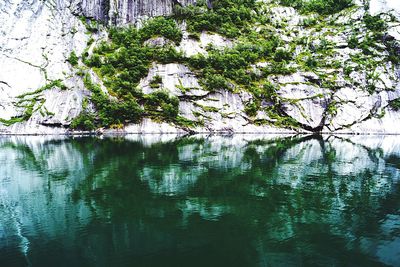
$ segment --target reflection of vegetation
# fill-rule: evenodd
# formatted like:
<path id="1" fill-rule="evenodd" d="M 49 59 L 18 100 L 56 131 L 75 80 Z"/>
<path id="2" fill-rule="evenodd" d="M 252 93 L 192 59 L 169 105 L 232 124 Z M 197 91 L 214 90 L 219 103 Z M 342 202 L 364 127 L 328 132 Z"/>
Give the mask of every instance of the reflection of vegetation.
<path id="1" fill-rule="evenodd" d="M 52 181 L 64 180 L 73 174 L 75 174 L 81 170 L 70 169 L 69 166 L 62 162 L 65 160 L 63 153 L 65 153 L 72 157 L 78 153 L 86 153 L 90 156 L 92 151 L 90 147 L 86 150 L 82 150 L 77 147 L 73 139 L 67 146 L 62 140 L 51 140 L 46 142 L 44 146 L 40 148 L 40 153 L 28 145 L 25 144 L 22 138 L 19 142 L 11 141 L 12 140 L 0 143 L 0 150 L 4 150 L 8 149 L 15 153 L 17 164 L 24 170 L 38 173 Z M 56 158 L 51 162 L 49 161 L 51 156 L 59 149 L 62 150 L 58 156 L 62 156 L 60 158 Z M 89 167 L 90 165 L 89 158 L 81 163 Z M 55 167 L 54 163 L 60 164 Z M 61 166 L 60 169 L 56 167 Z"/>
<path id="2" fill-rule="evenodd" d="M 3 149 L 11 149 L 21 155 L 18 159 L 19 164 L 21 164 L 21 167 L 25 169 L 29 169 L 42 170 L 42 164 L 39 163 L 36 157 L 36 156 L 31 149 L 27 146 L 23 144 L 15 143 L 11 142 L 7 142 L 0 147 Z"/>
<path id="3" fill-rule="evenodd" d="M 294 255 L 296 264 L 311 265 L 332 259 L 339 265 L 351 264 L 361 266 L 376 264 L 375 260 L 368 257 L 357 240 L 366 235 L 373 236 L 378 233 L 387 210 L 397 209 L 400 202 L 398 190 L 379 188 L 382 176 L 392 177 L 386 173 L 398 169 L 396 156 L 383 157 L 381 151 L 354 144 L 346 140 L 332 137 L 311 136 L 262 139 L 237 143 L 234 137 L 206 137 L 200 138 L 191 136 L 164 142 L 146 143 L 146 137 L 141 141 L 128 141 L 122 138 L 84 138 L 44 144 L 40 150 L 34 152 L 27 145 L 8 142 L 2 148 L 12 148 L 30 163 L 23 166 L 45 174 L 48 168 L 47 161 L 57 149 L 68 148 L 71 159 L 62 158 L 63 162 L 78 158 L 83 169 L 78 173 L 85 177 L 80 184 L 75 186 L 71 196 L 74 201 L 83 200 L 92 208 L 97 218 L 93 225 L 104 220 L 111 223 L 101 227 L 101 237 L 112 236 L 118 251 L 149 265 L 157 265 L 161 262 L 167 265 L 183 265 L 187 260 L 195 261 L 194 265 L 207 265 L 207 259 L 215 259 L 217 265 L 251 266 L 259 264 L 253 259 L 266 258 L 273 253 Z M 70 177 L 72 170 L 66 167 L 64 174 L 66 178 Z M 95 247 L 102 246 L 108 242 L 96 242 Z M 384 162 L 392 164 L 391 170 L 385 167 Z M 354 171 L 346 172 L 346 166 Z M 343 155 L 343 146 L 347 152 Z M 177 254 L 182 257 L 170 257 Z"/>

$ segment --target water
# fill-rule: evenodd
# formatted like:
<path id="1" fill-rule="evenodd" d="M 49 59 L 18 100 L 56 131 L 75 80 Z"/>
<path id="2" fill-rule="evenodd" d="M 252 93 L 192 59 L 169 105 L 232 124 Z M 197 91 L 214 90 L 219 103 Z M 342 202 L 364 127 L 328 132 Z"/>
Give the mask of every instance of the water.
<path id="1" fill-rule="evenodd" d="M 380 137 L 350 136 L 265 136 L 249 135 L 180 137 L 172 135 L 135 135 L 124 138 L 101 138 L 0 137 L 0 266 L 264 266 L 400 266 L 400 138 L 396 136 Z"/>

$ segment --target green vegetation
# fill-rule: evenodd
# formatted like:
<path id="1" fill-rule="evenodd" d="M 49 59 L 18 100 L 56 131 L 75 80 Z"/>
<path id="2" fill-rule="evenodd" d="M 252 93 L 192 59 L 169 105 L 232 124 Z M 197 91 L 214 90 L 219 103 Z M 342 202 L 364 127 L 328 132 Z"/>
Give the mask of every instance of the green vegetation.
<path id="1" fill-rule="evenodd" d="M 179 42 L 181 38 L 181 33 L 172 19 L 167 19 L 161 17 L 149 21 L 144 27 L 139 30 L 133 27 L 121 28 L 114 28 L 110 29 L 109 36 L 111 42 L 102 42 L 94 51 L 93 55 L 86 59 L 85 63 L 90 67 L 94 68 L 97 73 L 103 78 L 105 85 L 111 94 L 120 98 L 130 94 L 135 97 L 143 97 L 137 87 L 140 79 L 146 76 L 149 68 L 152 61 L 167 62 L 173 61 L 180 57 L 179 53 L 171 46 L 159 48 L 154 48 L 144 45 L 145 41 L 154 36 L 162 34 L 167 38 L 172 38 L 173 41 Z M 156 30 L 159 25 L 163 25 L 167 28 Z"/>
<path id="2" fill-rule="evenodd" d="M 392 109 L 396 111 L 400 111 L 400 98 L 396 99 L 390 102 L 389 105 Z"/>
<path id="3" fill-rule="evenodd" d="M 282 48 L 278 48 L 275 53 L 274 58 L 275 61 L 278 62 L 288 61 L 292 59 L 292 53 L 290 51 L 286 51 L 286 50 Z"/>
<path id="4" fill-rule="evenodd" d="M 92 112 L 88 111 L 88 100 L 84 99 L 82 103 L 82 109 L 83 111 L 75 118 L 73 120 L 70 125 L 70 128 L 75 130 L 77 129 L 79 130 L 92 131 L 96 129 L 95 122 L 95 114 Z"/>
<path id="5" fill-rule="evenodd" d="M 349 48 L 353 49 L 357 47 L 359 45 L 359 41 L 356 34 L 352 34 L 349 39 L 348 42 L 348 44 Z"/>
<path id="6" fill-rule="evenodd" d="M 94 123 L 96 127 L 109 127 L 112 125 L 131 122 L 135 123 L 140 121 L 143 116 L 143 111 L 137 102 L 137 100 L 130 94 L 125 95 L 122 99 L 111 98 L 107 95 L 101 90 L 100 86 L 93 84 L 88 74 L 84 79 L 85 85 L 92 93 L 91 101 L 92 101 L 95 107 L 98 114 Z"/>
<path id="7" fill-rule="evenodd" d="M 161 87 L 162 82 L 162 78 L 160 76 L 156 75 L 157 76 L 154 76 L 150 82 L 149 86 L 154 89 L 157 89 Z"/>
<path id="8" fill-rule="evenodd" d="M 365 13 L 363 20 L 367 29 L 373 32 L 377 32 L 382 34 L 383 35 L 387 28 L 387 24 L 386 23 L 380 16 L 380 15 L 373 16 L 367 13 L 366 15 Z"/>
<path id="9" fill-rule="evenodd" d="M 254 102 L 252 102 L 248 103 L 245 107 L 245 110 L 244 110 L 247 115 L 251 117 L 255 117 L 256 116 L 259 109 L 259 104 Z"/>
<path id="10" fill-rule="evenodd" d="M 219 33 L 230 38 L 238 37 L 250 31 L 250 23 L 257 21 L 257 12 L 256 14 L 257 6 L 255 0 L 217 0 L 212 2 L 211 6 L 207 6 L 206 1 L 200 1 L 195 5 L 184 7 L 178 6 L 175 11 L 175 17 L 178 19 L 187 21 L 188 31 L 193 32 L 210 31 Z"/>
<path id="11" fill-rule="evenodd" d="M 163 91 L 158 91 L 146 96 L 137 88 L 139 81 L 147 75 L 151 62 L 155 61 L 165 63 L 173 62 L 180 59 L 181 55 L 170 45 L 163 47 L 152 47 L 145 45 L 146 41 L 157 36 L 162 36 L 176 43 L 180 42 L 182 35 L 175 21 L 169 18 L 158 17 L 148 21 L 140 30 L 133 27 L 110 29 L 109 34 L 110 42 L 102 42 L 94 51 L 92 55 L 85 60 L 85 64 L 94 69 L 97 74 L 102 78 L 110 96 L 104 93 L 98 85 L 93 84 L 89 76 L 85 76 L 85 86 L 92 91 L 92 101 L 98 113 L 94 120 L 95 127 L 108 127 L 128 123 L 138 123 L 145 115 L 156 119 L 169 121 L 177 123 L 179 100 Z M 162 79 L 156 75 L 150 82 L 150 87 L 156 89 L 161 87 Z M 87 114 L 83 113 L 80 119 L 73 126 L 82 127 L 82 121 L 87 121 Z M 89 119 L 93 119 L 91 115 Z"/>
<path id="12" fill-rule="evenodd" d="M 327 114 L 334 116 L 337 114 L 338 110 L 337 105 L 339 104 L 335 101 L 331 101 L 328 105 L 327 110 L 326 109 Z"/>
<path id="13" fill-rule="evenodd" d="M 81 22 L 85 25 L 86 28 L 89 33 L 96 33 L 100 30 L 99 29 L 101 23 L 95 20 L 87 18 L 83 16 L 80 17 Z"/>
<path id="14" fill-rule="evenodd" d="M 386 61 L 392 62 L 393 66 L 400 64 L 400 58 L 398 54 L 400 45 L 394 40 L 386 40 L 385 34 L 387 33 L 388 27 L 388 20 L 382 15 L 371 16 L 368 12 L 363 17 L 363 25 L 367 30 L 362 34 L 359 30 L 355 30 L 348 40 L 349 47 L 353 49 L 356 48 L 360 49 L 362 53 L 351 54 L 352 61 L 357 65 L 352 67 L 345 66 L 344 71 L 347 76 L 354 71 L 361 70 L 365 70 L 366 74 L 367 84 L 364 89 L 371 94 L 377 91 L 376 83 L 379 79 L 379 75 L 376 74 L 376 70 L 383 63 L 372 58 L 375 57 L 382 57 L 382 55 L 386 57 Z"/>
<path id="15" fill-rule="evenodd" d="M 145 24 L 139 31 L 141 42 L 145 41 L 153 37 L 162 36 L 176 43 L 174 44 L 179 44 L 182 38 L 182 32 L 178 29 L 175 21 L 171 19 L 163 17 L 156 17 L 148 21 Z"/>
<path id="16" fill-rule="evenodd" d="M 385 35 L 388 29 L 388 22 L 379 15 L 373 16 L 366 14 L 363 19 L 366 27 L 370 32 L 367 36 L 363 42 L 361 42 L 359 47 L 363 50 L 364 54 L 371 54 L 370 47 L 380 50 L 383 49 L 378 45 L 382 43 L 385 47 L 388 54 L 387 59 L 395 65 L 400 64 L 400 58 L 399 53 L 400 49 L 400 44 L 395 40 L 385 40 Z"/>
<path id="17" fill-rule="evenodd" d="M 45 100 L 41 94 L 41 93 L 45 91 L 56 87 L 62 90 L 64 90 L 68 88 L 63 84 L 61 80 L 55 80 L 50 82 L 42 87 L 32 92 L 27 93 L 17 96 L 18 101 L 14 103 L 15 107 L 22 109 L 22 114 L 18 116 L 7 119 L 0 118 L 0 123 L 1 123 L 7 126 L 11 126 L 11 125 L 29 120 L 35 112 L 40 111 L 45 115 L 52 115 L 46 110 L 43 112 L 42 110 Z"/>
<path id="18" fill-rule="evenodd" d="M 388 56 L 388 60 L 392 62 L 395 65 L 400 65 L 400 44 L 398 41 L 392 40 L 390 41 L 386 41 L 385 43 L 386 49 L 389 55 Z"/>
<path id="19" fill-rule="evenodd" d="M 259 77 L 250 71 L 251 65 L 268 58 L 272 61 L 283 65 L 292 57 L 292 53 L 283 49 L 276 49 L 283 44 L 272 32 L 262 32 L 257 35 L 252 34 L 232 48 L 220 49 L 209 47 L 208 56 L 198 55 L 186 58 L 171 45 L 167 45 L 163 47 L 153 47 L 145 45 L 146 40 L 156 36 L 162 36 L 178 44 L 182 36 L 175 22 L 169 18 L 159 17 L 148 21 L 141 30 L 132 27 L 124 28 L 112 28 L 109 32 L 110 42 L 103 42 L 96 48 L 91 56 L 86 58 L 85 63 L 94 70 L 101 77 L 109 93 L 115 100 L 111 100 L 97 86 L 86 81 L 87 86 L 93 93 L 92 100 L 99 114 L 96 118 L 95 126 L 109 127 L 114 124 L 139 121 L 144 115 L 157 119 L 181 124 L 184 120 L 178 116 L 179 107 L 179 100 L 163 91 L 157 91 L 149 95 L 144 95 L 137 87 L 140 80 L 147 76 L 151 62 L 158 62 L 163 63 L 178 62 L 188 65 L 197 74 L 203 87 L 209 91 L 228 90 L 232 91 L 243 90 L 250 90 L 265 82 L 267 76 Z M 240 0 L 236 2 L 226 1 L 218 1 L 209 12 L 204 13 L 222 12 L 223 7 L 229 7 L 241 14 L 246 8 L 254 7 L 254 3 Z M 162 78 L 156 75 L 150 82 L 150 87 L 154 89 L 161 88 Z M 244 29 L 244 20 L 252 21 L 251 16 L 243 16 L 242 24 L 232 19 L 232 27 L 239 29 Z M 198 16 L 189 16 L 187 22 L 189 26 Z M 134 106 L 133 110 L 128 110 L 127 102 Z M 199 31 L 205 28 L 199 27 L 194 27 Z M 201 7 L 199 6 L 186 8 L 189 9 Z M 270 73 L 276 73 L 274 68 Z M 236 10 L 237 5 L 241 6 Z"/>
<path id="20" fill-rule="evenodd" d="M 328 15 L 336 13 L 344 9 L 351 7 L 353 4 L 353 0 L 280 0 L 280 4 L 293 7 L 304 13 L 313 12 L 318 13 L 322 15 Z"/>
<path id="21" fill-rule="evenodd" d="M 179 100 L 177 97 L 171 96 L 167 92 L 163 91 L 156 91 L 152 93 L 145 96 L 145 109 L 150 117 L 167 121 L 174 122 L 178 115 L 179 109 Z"/>
<path id="22" fill-rule="evenodd" d="M 299 23 L 309 31 L 310 35 L 297 38 L 298 29 L 283 21 L 279 23 L 272 21 L 270 11 L 254 0 L 217 0 L 207 5 L 204 1 L 186 7 L 178 6 L 172 17 L 158 17 L 148 20 L 139 30 L 135 27 L 115 28 L 109 29 L 109 38 L 98 45 L 90 56 L 86 52 L 82 56 L 83 62 L 101 78 L 103 89 L 98 85 L 92 83 L 87 74 L 85 78 L 86 87 L 92 91 L 92 101 L 97 114 L 84 111 L 70 127 L 78 129 L 90 129 L 98 127 L 114 127 L 134 122 L 138 122 L 146 116 L 159 121 L 167 121 L 183 127 L 192 127 L 203 123 L 208 117 L 199 113 L 197 122 L 193 122 L 179 116 L 179 99 L 162 90 L 162 78 L 156 75 L 149 81 L 149 86 L 153 89 L 153 93 L 146 95 L 138 87 L 140 80 L 146 77 L 153 63 L 179 63 L 188 66 L 198 79 L 203 89 L 213 93 L 224 90 L 236 93 L 246 91 L 252 95 L 252 99 L 246 104 L 245 112 L 253 120 L 259 111 L 264 111 L 271 120 L 253 121 L 259 124 L 267 123 L 283 127 L 295 128 L 302 126 L 286 114 L 284 102 L 296 103 L 297 99 L 284 99 L 279 96 L 279 76 L 289 75 L 299 71 L 314 72 L 317 77 L 304 82 L 334 91 L 338 88 L 337 82 L 343 70 L 347 80 L 351 81 L 351 73 L 363 70 L 368 81 L 364 89 L 372 94 L 378 89 L 374 85 L 377 78 L 367 76 L 374 74 L 380 63 L 375 58 L 380 56 L 385 51 L 389 52 L 388 58 L 395 64 L 399 62 L 396 45 L 390 41 L 384 42 L 382 37 L 387 27 L 386 21 L 379 16 L 365 15 L 361 23 L 368 31 L 354 29 L 348 40 L 349 48 L 359 48 L 361 52 L 352 53 L 349 60 L 337 56 L 338 44 L 333 42 L 333 37 L 344 30 L 328 16 L 346 9 L 351 13 L 353 4 L 352 0 L 276 0 L 281 4 L 294 7 L 304 14 L 316 12 Z M 207 55 L 199 54 L 188 57 L 175 48 L 182 41 L 182 34 L 177 23 L 185 21 L 191 38 L 198 40 L 202 31 L 214 32 L 231 39 L 234 45 L 225 47 L 207 46 Z M 156 37 L 164 37 L 170 41 L 162 46 L 147 41 Z M 336 103 L 332 102 L 327 108 L 327 113 L 332 115 L 336 113 Z M 177 87 L 187 99 L 190 88 L 183 88 L 182 83 Z M 79 60 L 72 52 L 69 61 L 73 65 Z M 219 112 L 213 108 L 202 107 L 204 112 Z"/>
<path id="23" fill-rule="evenodd" d="M 74 51 L 73 50 L 67 60 L 72 66 L 74 66 L 78 65 L 79 58 L 78 57 Z"/>
<path id="24" fill-rule="evenodd" d="M 232 47 L 223 49 L 219 48 L 209 47 L 207 56 L 199 55 L 186 59 L 185 63 L 191 67 L 201 79 L 201 82 L 204 88 L 210 91 L 223 89 L 233 91 L 243 90 L 252 91 L 252 88 L 257 87 L 265 82 L 269 75 L 273 75 L 283 73 L 291 73 L 294 71 L 287 66 L 287 61 L 293 57 L 293 53 L 282 48 L 278 48 L 285 43 L 273 32 L 266 29 L 261 31 L 252 33 L 244 36 Z M 263 68 L 261 75 L 254 72 L 253 65 L 259 62 L 270 62 L 269 66 Z"/>

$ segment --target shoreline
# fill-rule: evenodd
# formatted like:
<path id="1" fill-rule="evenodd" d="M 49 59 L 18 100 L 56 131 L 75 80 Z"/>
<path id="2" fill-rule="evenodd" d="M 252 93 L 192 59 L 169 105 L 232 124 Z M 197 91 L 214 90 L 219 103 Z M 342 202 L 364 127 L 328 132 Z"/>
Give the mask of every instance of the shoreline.
<path id="1" fill-rule="evenodd" d="M 293 131 L 281 132 L 233 132 L 227 131 L 211 132 L 129 132 L 119 131 L 93 132 L 87 132 L 81 131 L 83 132 L 59 133 L 51 133 L 47 134 L 41 133 L 0 133 L 0 137 L 27 136 L 48 136 L 81 137 L 92 137 L 97 136 L 99 137 L 137 135 L 167 135 L 190 136 L 202 135 L 219 136 L 248 135 L 301 135 L 305 136 L 312 135 L 321 135 L 360 136 L 400 136 L 400 133 L 382 133 L 372 132 L 370 133 L 366 132 L 362 133 L 356 132 L 353 133 L 349 132 L 297 132 Z"/>

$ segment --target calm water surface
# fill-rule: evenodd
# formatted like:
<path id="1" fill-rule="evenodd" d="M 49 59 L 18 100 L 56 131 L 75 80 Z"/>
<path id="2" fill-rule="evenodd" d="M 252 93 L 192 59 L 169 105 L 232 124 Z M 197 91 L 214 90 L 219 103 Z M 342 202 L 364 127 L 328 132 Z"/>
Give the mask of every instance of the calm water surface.
<path id="1" fill-rule="evenodd" d="M 246 266 L 400 266 L 400 137 L 330 136 L 260 136 L 254 135 L 178 137 L 173 135 L 136 135 L 123 138 L 92 138 L 0 137 L 0 266 Z"/>

